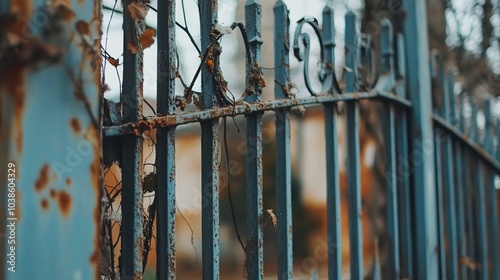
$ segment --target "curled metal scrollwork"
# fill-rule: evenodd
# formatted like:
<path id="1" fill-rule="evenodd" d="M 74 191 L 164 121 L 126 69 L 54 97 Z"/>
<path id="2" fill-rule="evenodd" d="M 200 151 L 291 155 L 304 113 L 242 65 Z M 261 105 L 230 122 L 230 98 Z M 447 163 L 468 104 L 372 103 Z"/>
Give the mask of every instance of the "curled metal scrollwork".
<path id="1" fill-rule="evenodd" d="M 294 36 L 294 40 L 293 47 L 295 56 L 300 62 L 304 61 L 304 77 L 307 89 L 312 96 L 316 96 L 320 93 L 315 92 L 311 85 L 309 74 L 309 70 L 310 48 L 311 47 L 309 34 L 302 32 L 304 24 L 310 25 L 313 29 L 320 43 L 320 68 L 318 71 L 318 78 L 321 83 L 321 92 L 328 92 L 332 86 L 337 89 L 339 88 L 335 77 L 334 70 L 332 65 L 327 65 L 324 55 L 324 45 L 320 27 L 317 20 L 314 18 L 302 18 L 297 22 L 298 24 Z M 299 39 L 301 37 L 304 48 L 303 53 L 300 48 Z"/>
<path id="2" fill-rule="evenodd" d="M 247 96 L 255 93 L 255 90 L 252 85 L 254 81 L 262 79 L 262 73 L 251 52 L 247 34 L 243 23 L 239 22 L 235 22 L 230 26 L 216 26 L 211 33 L 213 39 L 202 55 L 202 60 L 190 85 L 185 87 L 184 96 L 176 99 L 177 105 L 183 109 L 186 103 L 196 103 L 192 97 L 194 92 L 192 89 L 201 71 L 202 67 L 208 67 L 216 83 L 215 90 L 218 106 L 232 106 L 242 101 Z M 227 86 L 228 84 L 223 77 L 221 68 L 220 67 L 220 56 L 222 52 L 221 48 L 218 42 L 222 36 L 230 33 L 237 28 L 240 30 L 246 50 L 247 66 L 250 65 L 251 72 L 246 79 L 246 86 L 241 98 L 237 100 L 231 95 L 231 97 L 227 95 L 228 90 Z M 183 85 L 186 84 L 182 81 Z"/>

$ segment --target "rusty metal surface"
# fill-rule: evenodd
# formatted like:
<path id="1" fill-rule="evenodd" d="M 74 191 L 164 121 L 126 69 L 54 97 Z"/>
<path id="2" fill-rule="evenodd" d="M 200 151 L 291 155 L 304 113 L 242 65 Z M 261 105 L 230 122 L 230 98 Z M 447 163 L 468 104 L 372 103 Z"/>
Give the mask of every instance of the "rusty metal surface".
<path id="1" fill-rule="evenodd" d="M 142 172 L 143 168 L 143 151 L 142 138 L 137 135 L 128 135 L 122 138 L 122 202 L 122 225 L 121 254 L 120 258 L 121 264 L 120 273 L 121 279 L 141 279 L 143 271 L 143 208 Z M 123 84 L 120 100 L 122 105 L 122 122 L 135 122 L 142 117 L 143 87 L 143 45 L 141 39 L 145 29 L 144 18 L 133 13 L 129 5 L 136 5 L 144 9 L 145 2 L 141 1 L 126 0 L 123 4 L 127 9 L 123 18 L 124 40 L 123 45 L 124 49 Z"/>
<path id="2" fill-rule="evenodd" d="M 92 279 L 98 276 L 98 236 L 100 220 L 100 126 L 100 25 L 100 1 L 80 1 L 60 2 L 19 1 L 3 2 L 0 13 L 1 20 L 4 25 L 0 33 L 0 94 L 1 112 L 0 145 L 2 149 L 0 160 L 2 168 L 2 183 L 6 182 L 4 170 L 9 162 L 15 165 L 15 176 L 12 201 L 7 201 L 7 195 L 2 195 L 2 224 L 8 217 L 13 225 L 7 234 L 14 237 L 7 243 L 2 240 L 2 264 L 1 279 Z M 5 202 L 15 203 L 10 210 Z"/>
<path id="3" fill-rule="evenodd" d="M 369 99 L 379 100 L 398 104 L 398 106 L 406 109 L 411 107 L 411 103 L 405 99 L 389 93 L 381 92 L 374 89 L 368 92 L 346 93 L 335 95 L 323 95 L 291 99 L 287 98 L 271 100 L 260 101 L 252 103 L 243 103 L 238 105 L 226 107 L 219 107 L 192 112 L 148 118 L 144 120 L 113 126 L 103 127 L 103 133 L 105 137 L 116 136 L 134 133 L 139 134 L 143 132 L 154 128 L 161 127 L 177 126 L 192 123 L 228 116 L 250 114 L 254 112 L 269 111 L 283 108 L 298 107 L 302 105 L 311 105 L 332 103 L 342 101 Z"/>

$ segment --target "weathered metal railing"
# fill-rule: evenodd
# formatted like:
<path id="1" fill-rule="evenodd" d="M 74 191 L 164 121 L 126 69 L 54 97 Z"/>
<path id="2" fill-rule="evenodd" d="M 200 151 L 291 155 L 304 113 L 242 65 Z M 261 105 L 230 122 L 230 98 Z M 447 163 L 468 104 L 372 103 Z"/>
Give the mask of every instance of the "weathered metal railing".
<path id="1" fill-rule="evenodd" d="M 177 65 L 175 39 L 175 1 L 158 1 L 158 37 L 157 116 L 141 119 L 142 53 L 133 54 L 125 47 L 122 104 L 122 123 L 104 128 L 104 137 L 122 137 L 123 209 L 121 270 L 122 278 L 133 277 L 140 278 L 142 274 L 142 198 L 141 173 L 142 153 L 141 134 L 155 127 L 158 131 L 156 150 L 157 196 L 157 279 L 174 279 L 176 274 L 175 247 L 175 130 L 177 126 L 198 121 L 201 125 L 202 153 L 202 272 L 205 279 L 219 279 L 219 152 L 216 138 L 220 117 L 245 114 L 247 129 L 247 156 L 246 160 L 247 216 L 246 272 L 249 279 L 263 279 L 262 189 L 262 113 L 273 109 L 276 115 L 276 206 L 279 279 L 293 279 L 290 132 L 289 112 L 293 106 L 322 103 L 324 109 L 326 146 L 329 279 L 341 279 L 341 258 L 340 197 L 336 103 L 344 102 L 346 106 L 350 245 L 350 273 L 352 279 L 361 279 L 364 274 L 363 267 L 359 130 L 359 99 L 373 99 L 384 103 L 384 138 L 386 149 L 387 230 L 389 238 L 388 279 L 464 279 L 479 275 L 481 279 L 499 279 L 498 224 L 495 177 L 500 171 L 499 156 L 493 156 L 493 137 L 490 104 L 485 105 L 486 128 L 483 143 L 478 144 L 477 120 L 472 119 L 470 137 L 464 135 L 463 112 L 459 112 L 460 122 L 456 121 L 453 76 L 446 78 L 440 57 L 433 54 L 434 76 L 430 72 L 425 6 L 423 1 L 403 1 L 402 8 L 405 12 L 403 32 L 395 32 L 388 19 L 381 21 L 380 72 L 374 69 L 374 47 L 370 37 L 356 32 L 356 16 L 350 12 L 346 14 L 345 47 L 345 72 L 343 83 L 339 83 L 334 70 L 335 56 L 334 10 L 329 6 L 324 7 L 322 26 L 314 19 L 299 20 L 293 42 L 294 53 L 299 61 L 304 60 L 304 76 L 310 97 L 296 98 L 290 91 L 289 55 L 290 51 L 290 24 L 287 5 L 281 0 L 274 5 L 275 100 L 261 101 L 261 1 L 247 0 L 245 7 L 246 15 L 245 26 L 236 23 L 229 28 L 240 27 L 247 48 L 246 85 L 242 100 L 237 101 L 227 96 L 224 82 L 219 70 L 219 38 L 224 35 L 217 23 L 217 1 L 199 1 L 202 55 L 201 75 L 202 93 L 193 93 L 191 85 L 182 96 L 175 96 L 175 83 Z M 306 24 L 312 27 L 321 44 L 321 67 L 318 77 L 322 85 L 322 92 L 315 92 L 310 84 L 308 68 L 310 37 L 300 29 Z M 125 16 L 125 43 L 139 40 L 144 24 L 142 20 Z M 200 111 L 177 114 L 175 108 L 195 99 L 199 99 Z M 432 111 L 431 81 L 433 77 L 444 102 Z M 479 270 L 470 269 L 477 259 Z"/>

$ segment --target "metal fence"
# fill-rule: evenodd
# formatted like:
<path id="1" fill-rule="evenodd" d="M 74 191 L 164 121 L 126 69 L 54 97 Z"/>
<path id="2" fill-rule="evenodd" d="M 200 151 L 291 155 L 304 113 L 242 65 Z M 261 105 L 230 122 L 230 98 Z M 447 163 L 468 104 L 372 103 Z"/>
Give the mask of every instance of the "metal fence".
<path id="1" fill-rule="evenodd" d="M 292 243 L 290 131 L 289 113 L 292 106 L 322 103 L 324 109 L 327 169 L 328 245 L 329 279 L 341 279 L 341 249 L 338 164 L 337 121 L 336 103 L 344 102 L 346 106 L 348 157 L 349 223 L 351 255 L 350 270 L 352 279 L 361 279 L 363 275 L 362 233 L 361 224 L 359 122 L 358 102 L 364 98 L 382 101 L 384 108 L 384 139 L 386 147 L 387 221 L 389 237 L 389 259 L 392 279 L 500 279 L 500 266 L 498 240 L 498 217 L 495 182 L 500 165 L 493 153 L 493 124 L 489 101 L 483 104 L 486 122 L 485 135 L 479 139 L 475 113 L 471 119 L 467 137 L 462 104 L 457 114 L 456 107 L 453 74 L 446 74 L 439 54 L 429 53 L 424 1 L 403 1 L 402 8 L 406 13 L 401 32 L 394 32 L 389 20 L 382 21 L 380 39 L 380 70 L 375 69 L 373 44 L 369 35 L 357 33 L 355 15 L 349 12 L 345 17 L 345 72 L 342 89 L 334 72 L 335 49 L 334 10 L 325 5 L 321 27 L 315 19 L 300 20 L 291 43 L 288 10 L 284 1 L 277 1 L 274 7 L 275 100 L 261 100 L 261 1 L 245 1 L 246 24 L 232 24 L 231 29 L 240 28 L 246 47 L 246 89 L 242 100 L 235 101 L 228 97 L 219 70 L 219 40 L 224 34 L 217 22 L 217 1 L 199 1 L 201 29 L 202 63 L 199 70 L 202 79 L 201 110 L 187 113 L 176 113 L 176 106 L 189 102 L 193 94 L 189 86 L 182 97 L 175 95 L 176 52 L 175 43 L 175 1 L 158 1 L 158 60 L 157 117 L 141 119 L 142 94 L 141 55 L 125 51 L 124 71 L 122 124 L 103 128 L 105 137 L 121 137 L 123 142 L 123 207 L 121 275 L 139 277 L 142 273 L 142 240 L 141 133 L 153 127 L 158 128 L 156 169 L 157 173 L 157 275 L 159 279 L 175 278 L 175 130 L 177 126 L 198 121 L 201 125 L 202 151 L 202 270 L 204 279 L 219 279 L 219 189 L 217 134 L 220 117 L 245 114 L 247 131 L 246 187 L 247 191 L 247 217 L 246 272 L 249 279 L 263 279 L 262 192 L 262 113 L 271 109 L 276 115 L 276 205 L 279 279 L 293 279 Z M 300 29 L 305 25 L 311 25 L 321 44 L 321 69 L 318 74 L 323 90 L 316 93 L 309 84 L 308 66 L 310 37 Z M 290 93 L 289 57 L 292 47 L 296 57 L 304 62 L 306 83 L 311 97 L 297 98 Z M 125 42 L 138 40 L 145 25 L 125 15 Z M 432 81 L 443 101 L 441 105 L 432 104 L 431 87 Z M 477 269 L 466 269 L 475 264 Z"/>
<path id="2" fill-rule="evenodd" d="M 357 32 L 355 15 L 349 12 L 345 17 L 345 73 L 342 80 L 334 72 L 335 52 L 334 10 L 325 5 L 321 27 L 315 19 L 304 19 L 299 22 L 292 41 L 290 37 L 288 9 L 284 1 L 278 0 L 274 6 L 275 100 L 261 100 L 261 1 L 245 1 L 245 24 L 233 24 L 229 28 L 241 30 L 246 50 L 246 86 L 243 100 L 228 98 L 219 67 L 219 40 L 224 34 L 217 21 L 217 1 L 199 1 L 202 64 L 198 70 L 202 83 L 201 93 L 192 92 L 192 85 L 186 88 L 183 96 L 176 95 L 175 85 L 177 68 L 175 22 L 175 1 L 158 1 L 157 117 L 142 118 L 143 55 L 140 39 L 145 29 L 144 20 L 124 12 L 124 72 L 121 102 L 120 123 L 103 127 L 103 139 L 120 139 L 122 179 L 121 279 L 141 279 L 143 272 L 143 169 L 142 132 L 157 128 L 156 159 L 157 185 L 156 189 L 157 209 L 157 279 L 174 279 L 176 274 L 175 132 L 177 126 L 193 123 L 201 123 L 202 153 L 202 271 L 204 279 L 219 279 L 219 154 L 217 138 L 220 117 L 246 115 L 247 147 L 246 169 L 247 215 L 246 273 L 249 279 L 263 279 L 263 267 L 262 126 L 263 111 L 274 111 L 276 118 L 276 207 L 278 254 L 278 279 L 293 279 L 290 133 L 289 112 L 294 106 L 319 104 L 323 106 L 325 122 L 327 177 L 328 251 L 328 279 L 341 279 L 341 257 L 340 198 L 336 103 L 345 102 L 346 110 L 348 155 L 349 225 L 351 255 L 350 264 L 351 279 L 362 279 L 363 264 L 361 216 L 359 122 L 359 101 L 366 99 L 382 102 L 385 111 L 383 122 L 386 151 L 387 228 L 389 236 L 389 253 L 390 279 L 500 279 L 499 217 L 496 184 L 496 177 L 500 171 L 500 131 L 498 123 L 495 127 L 488 99 L 481 105 L 485 119 L 484 135 L 480 135 L 476 119 L 478 108 L 473 106 L 471 116 L 466 124 L 463 100 L 455 102 L 454 75 L 446 73 L 440 55 L 429 52 L 424 1 L 403 0 L 401 8 L 405 15 L 401 32 L 393 30 L 390 20 L 381 21 L 380 48 L 380 69 L 375 69 L 374 47 L 370 37 Z M 321 68 L 318 74 L 323 89 L 316 93 L 309 84 L 309 75 L 304 74 L 310 97 L 296 97 L 290 93 L 289 55 L 292 50 L 298 59 L 308 65 L 310 36 L 300 30 L 305 25 L 312 27 L 321 45 Z M 34 220 L 30 218 L 20 227 L 19 239 L 26 242 L 36 230 L 35 226 L 46 217 L 38 213 Z M 85 226 L 72 226 L 69 235 L 83 236 L 84 244 L 93 242 L 97 231 L 92 227 L 80 232 Z M 178 113 L 175 108 L 199 99 L 200 111 Z M 95 275 L 97 261 L 88 266 L 79 266 L 80 276 Z M 54 274 L 35 264 L 34 269 L 42 278 Z M 432 92 L 440 94 L 442 101 L 440 107 L 432 103 Z M 25 256 L 30 249 L 22 246 L 20 260 L 38 262 Z M 86 213 L 81 221 L 92 223 L 92 213 Z M 133 54 L 127 46 L 131 42 L 140 50 Z M 89 180 L 90 176 L 82 174 L 74 180 Z M 22 199 L 34 197 L 26 188 Z M 22 211 L 33 212 L 27 205 L 23 204 Z M 124 8 L 134 1 L 124 0 Z M 98 108 L 95 101 L 90 108 Z M 63 275 L 74 275 L 72 270 Z M 437 90 L 431 91 L 432 82 Z M 137 1 L 144 8 L 145 2 Z"/>

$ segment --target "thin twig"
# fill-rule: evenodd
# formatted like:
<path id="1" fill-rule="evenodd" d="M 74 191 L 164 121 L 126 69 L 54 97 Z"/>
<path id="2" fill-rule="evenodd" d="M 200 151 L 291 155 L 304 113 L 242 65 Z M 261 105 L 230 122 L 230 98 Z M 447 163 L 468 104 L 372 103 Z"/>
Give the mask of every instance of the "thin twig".
<path id="1" fill-rule="evenodd" d="M 191 243 L 194 249 L 195 253 L 195 259 L 197 267 L 199 265 L 198 260 L 198 256 L 196 247 L 194 243 L 194 233 L 193 229 L 190 224 L 181 211 L 177 205 L 176 204 L 176 208 L 179 213 L 184 221 L 185 221 L 189 228 L 191 232 Z"/>
<path id="2" fill-rule="evenodd" d="M 229 157 L 227 141 L 227 121 L 225 116 L 223 120 L 224 129 L 223 134 L 224 132 L 224 146 L 226 159 L 227 177 L 227 183 L 228 195 L 230 206 L 233 224 L 237 238 L 244 252 L 247 253 L 247 250 L 240 236 L 236 220 L 233 202 L 232 200 L 230 179 L 229 164 Z"/>
<path id="3" fill-rule="evenodd" d="M 110 24 L 112 20 L 115 10 L 118 0 L 115 0 L 111 13 L 110 18 L 107 25 L 106 32 L 105 45 L 104 50 L 106 53 L 107 55 L 107 49 L 109 33 Z M 103 66 L 102 86 L 103 85 L 105 84 L 105 72 L 107 63 L 105 62 Z"/>
<path id="4" fill-rule="evenodd" d="M 185 26 L 183 26 L 179 23 L 177 21 L 175 22 L 176 26 L 177 26 L 184 31 L 189 38 L 191 42 L 201 56 L 201 51 L 189 30 L 187 26 L 184 7 L 184 1 L 182 1 L 182 4 L 184 16 Z M 149 4 L 146 4 L 149 8 L 157 13 L 157 9 L 156 9 Z"/>

